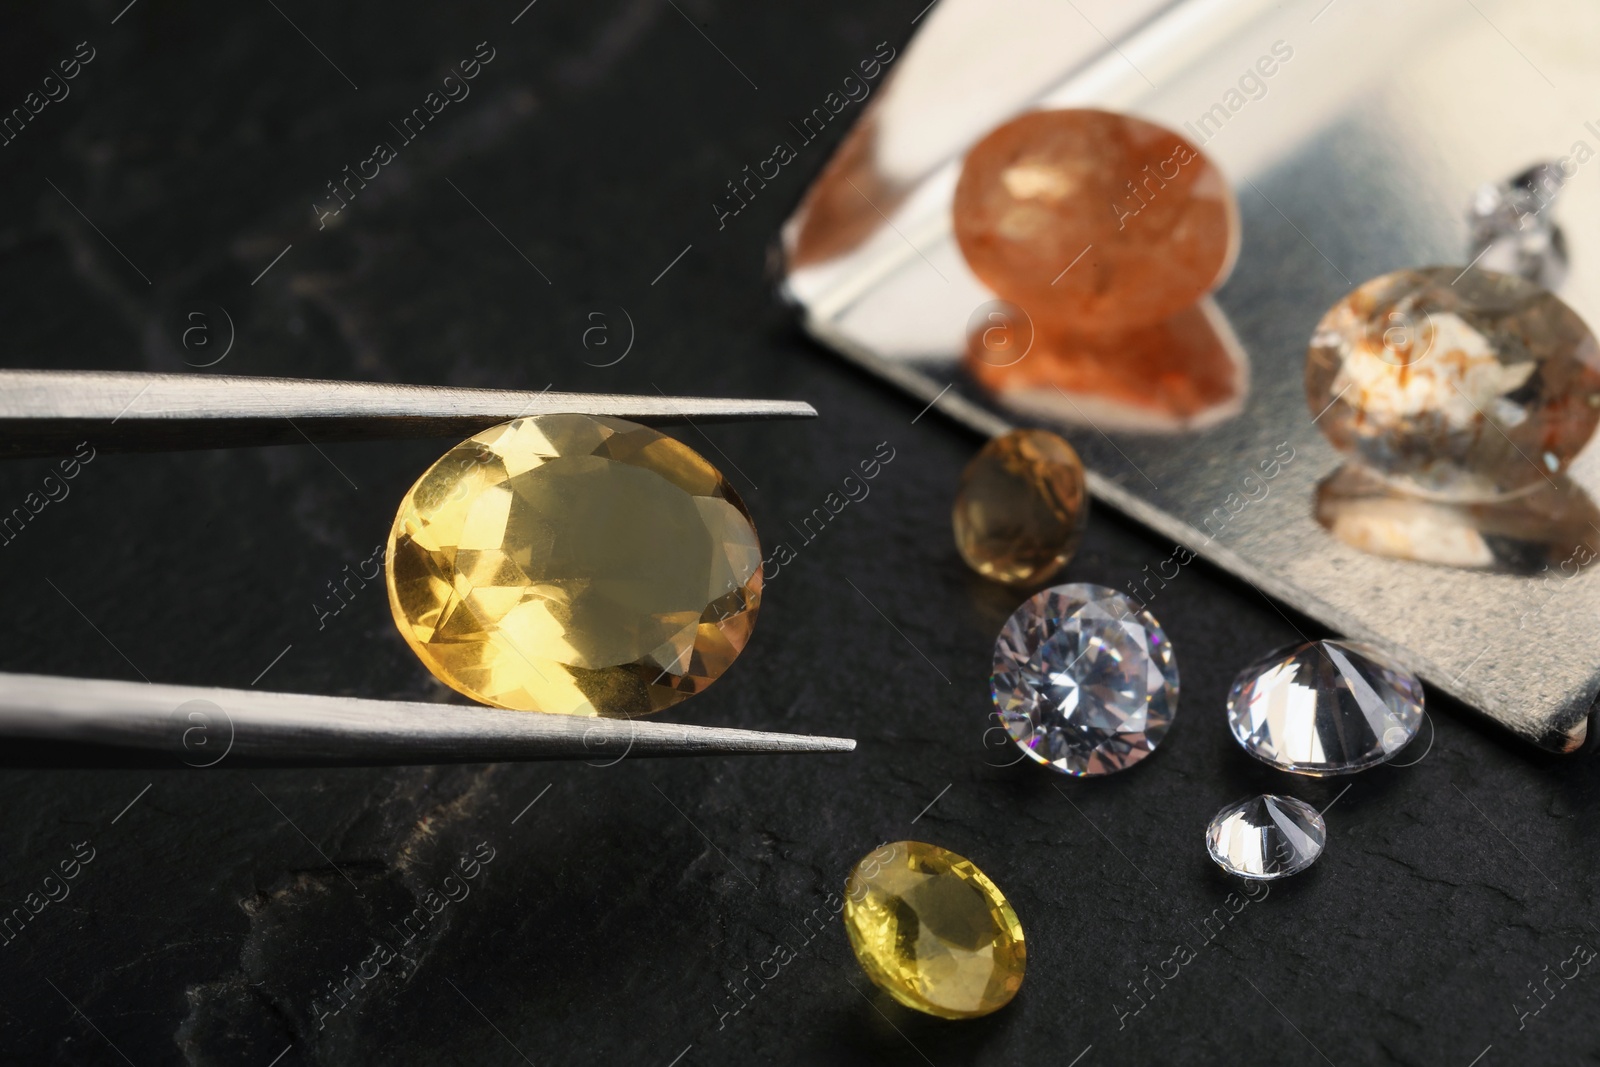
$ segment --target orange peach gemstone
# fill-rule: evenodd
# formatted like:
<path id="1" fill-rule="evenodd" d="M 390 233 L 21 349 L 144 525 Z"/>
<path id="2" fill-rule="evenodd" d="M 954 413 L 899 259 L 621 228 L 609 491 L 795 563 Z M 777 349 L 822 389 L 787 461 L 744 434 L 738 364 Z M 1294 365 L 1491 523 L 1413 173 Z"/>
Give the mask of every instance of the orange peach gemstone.
<path id="1" fill-rule="evenodd" d="M 1113 332 L 1160 321 L 1193 304 L 1224 281 L 1238 246 L 1238 205 L 1219 170 L 1183 136 L 1148 122 L 1089 108 L 1032 112 L 994 129 L 967 154 L 953 201 L 955 235 L 970 268 L 994 292 L 1023 306 L 1036 322 L 1083 334 Z"/>
<path id="2" fill-rule="evenodd" d="M 1064 567 L 1076 551 L 1086 524 L 1089 506 L 1083 465 L 1073 447 L 1058 435 L 1041 429 L 1014 430 L 990 441 L 972 459 L 963 473 L 952 513 L 956 544 L 963 558 L 980 575 L 1009 585 L 1024 586 L 1044 581 Z"/>

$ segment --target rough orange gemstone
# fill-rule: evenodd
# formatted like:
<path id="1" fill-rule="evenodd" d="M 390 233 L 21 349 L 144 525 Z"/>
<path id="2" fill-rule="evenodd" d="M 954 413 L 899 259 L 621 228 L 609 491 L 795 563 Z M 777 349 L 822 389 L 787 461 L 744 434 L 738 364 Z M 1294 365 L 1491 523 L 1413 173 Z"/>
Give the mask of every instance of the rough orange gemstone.
<path id="1" fill-rule="evenodd" d="M 952 514 L 956 544 L 965 561 L 980 575 L 1010 585 L 1022 586 L 1040 583 L 1058 572 L 1074 555 L 1086 524 L 1089 506 L 1083 465 L 1073 447 L 1061 437 L 1045 430 L 1023 429 L 1004 434 L 987 443 L 969 463 L 962 475 Z"/>
<path id="2" fill-rule="evenodd" d="M 1174 132 L 1142 120 L 1088 108 L 1032 112 L 999 127 L 970 149 L 954 195 L 954 232 L 969 267 L 995 292 L 1022 305 L 1036 321 L 1083 333 L 1111 332 L 1156 322 L 1190 306 L 1223 281 L 1238 249 L 1238 206 L 1220 171 L 1193 144 Z"/>

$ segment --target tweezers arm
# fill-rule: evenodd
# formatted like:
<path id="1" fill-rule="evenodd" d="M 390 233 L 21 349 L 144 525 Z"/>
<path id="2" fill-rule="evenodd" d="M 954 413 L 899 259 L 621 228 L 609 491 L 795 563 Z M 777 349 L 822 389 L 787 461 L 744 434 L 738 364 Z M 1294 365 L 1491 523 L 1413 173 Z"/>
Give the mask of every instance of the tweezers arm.
<path id="1" fill-rule="evenodd" d="M 192 767 L 213 766 L 229 757 L 287 762 L 379 765 L 581 759 L 606 764 L 626 757 L 852 751 L 854 740 L 631 720 L 600 719 L 476 707 L 0 673 L 0 736 L 89 743 L 165 751 Z"/>
<path id="2" fill-rule="evenodd" d="M 521 391 L 314 380 L 120 372 L 0 370 L 0 456 L 69 455 L 83 441 L 102 451 L 158 451 L 330 441 L 417 438 L 461 438 L 516 417 L 558 412 L 610 415 L 648 424 L 816 417 L 811 405 L 795 401 Z"/>

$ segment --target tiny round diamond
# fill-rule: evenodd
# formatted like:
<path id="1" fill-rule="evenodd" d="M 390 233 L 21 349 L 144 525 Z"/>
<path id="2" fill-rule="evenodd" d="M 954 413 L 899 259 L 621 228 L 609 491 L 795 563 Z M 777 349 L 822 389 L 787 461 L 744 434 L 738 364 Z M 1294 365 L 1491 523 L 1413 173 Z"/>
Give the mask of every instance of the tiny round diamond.
<path id="1" fill-rule="evenodd" d="M 1165 736 L 1176 710 L 1179 687 L 1178 671 L 1171 645 L 1157 621 L 1136 602 L 1112 589 L 1092 584 L 1067 584 L 1046 589 L 1022 604 L 1006 623 L 996 641 L 991 688 L 998 717 L 1023 752 L 1038 762 L 1073 776 L 1103 775 L 1123 770 L 1149 755 Z"/>
<path id="2" fill-rule="evenodd" d="M 1213 817 L 1207 831 L 1207 847 L 1212 859 L 1227 872 L 1251 880 L 1271 880 L 1296 874 L 1308 868 L 1321 854 L 1326 838 L 1325 822 L 1315 808 L 1297 799 L 1274 795 L 1263 795 L 1226 806 Z"/>
<path id="3" fill-rule="evenodd" d="M 1278 650 L 1242 671 L 1230 691 L 1227 708 L 1230 726 L 1237 742 L 1252 756 L 1283 770 L 1316 777 L 1357 772 L 1387 761 L 1411 742 L 1421 725 L 1425 695 L 1420 681 L 1375 646 L 1359 642 L 1323 640 Z"/>

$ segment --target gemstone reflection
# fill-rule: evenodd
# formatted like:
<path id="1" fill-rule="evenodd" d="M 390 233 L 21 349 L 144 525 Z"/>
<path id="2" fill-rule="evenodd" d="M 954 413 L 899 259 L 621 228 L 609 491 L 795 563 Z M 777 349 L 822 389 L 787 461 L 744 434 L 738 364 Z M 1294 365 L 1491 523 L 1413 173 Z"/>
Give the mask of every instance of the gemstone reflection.
<path id="1" fill-rule="evenodd" d="M 1051 422 L 1083 425 L 1106 431 L 1163 432 L 1202 429 L 1239 413 L 1249 389 L 1248 356 L 1221 314 L 1208 299 L 1162 320 L 1107 336 L 1083 336 L 1029 321 L 1025 359 L 997 349 L 1006 336 L 979 325 L 969 333 L 964 366 L 978 384 L 1005 400 L 1008 407 Z"/>
<path id="2" fill-rule="evenodd" d="M 1489 501 L 1448 501 L 1407 493 L 1359 464 L 1344 464 L 1317 485 L 1315 519 L 1336 538 L 1368 554 L 1461 568 L 1531 575 L 1558 570 L 1567 578 L 1600 556 L 1600 511 L 1584 489 L 1562 473 L 1515 496 Z"/>

